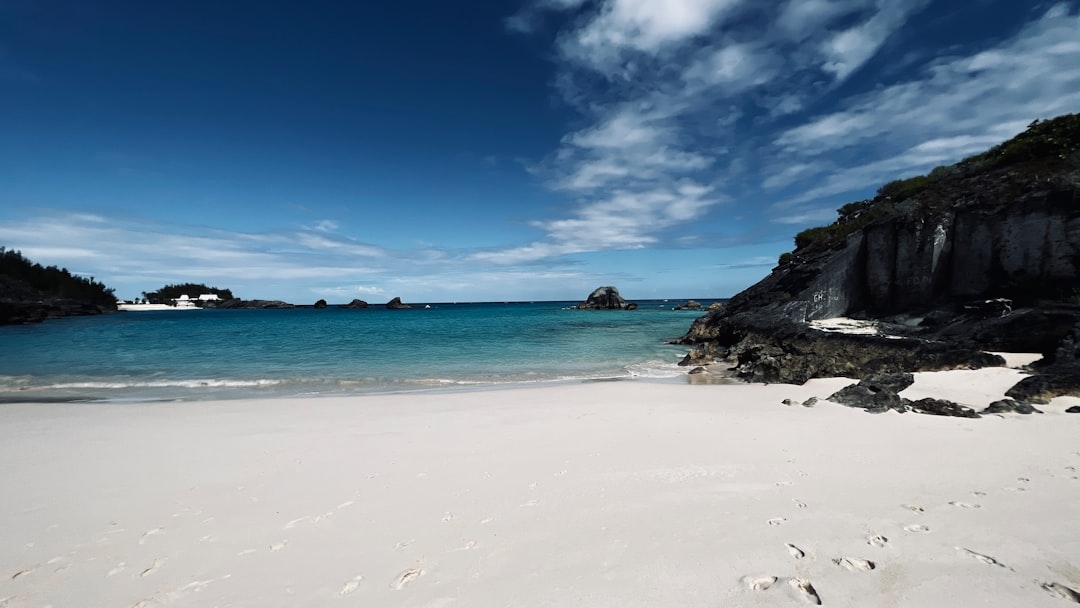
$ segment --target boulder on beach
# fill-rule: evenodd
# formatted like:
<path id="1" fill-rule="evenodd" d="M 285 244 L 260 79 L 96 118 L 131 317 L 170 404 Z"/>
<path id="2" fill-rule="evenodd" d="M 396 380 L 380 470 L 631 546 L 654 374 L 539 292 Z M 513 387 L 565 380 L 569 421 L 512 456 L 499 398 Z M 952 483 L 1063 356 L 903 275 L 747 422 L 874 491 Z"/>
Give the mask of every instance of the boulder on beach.
<path id="1" fill-rule="evenodd" d="M 400 297 L 395 297 L 386 304 L 386 309 L 411 309 L 412 306 L 405 304 L 401 301 Z"/>
<path id="2" fill-rule="evenodd" d="M 584 310 L 636 310 L 637 304 L 627 302 L 619 293 L 618 289 L 613 286 L 603 286 L 597 288 L 588 296 L 587 300 L 577 305 L 577 309 Z"/>

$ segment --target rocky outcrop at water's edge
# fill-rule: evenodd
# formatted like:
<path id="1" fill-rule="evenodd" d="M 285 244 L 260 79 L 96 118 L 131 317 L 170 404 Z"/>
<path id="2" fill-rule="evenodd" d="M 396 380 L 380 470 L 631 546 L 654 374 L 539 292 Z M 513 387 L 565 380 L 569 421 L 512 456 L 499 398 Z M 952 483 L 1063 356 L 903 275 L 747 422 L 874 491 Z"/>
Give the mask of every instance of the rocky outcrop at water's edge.
<path id="1" fill-rule="evenodd" d="M 835 223 L 798 234 L 794 252 L 784 254 L 769 276 L 733 297 L 724 307 L 698 318 L 680 342 L 702 352 L 710 348 L 746 381 L 802 383 L 813 377 L 840 376 L 863 378 L 871 374 L 1002 365 L 1003 360 L 984 351 L 1041 352 L 1046 360 L 1033 368 L 1040 373 L 1016 386 L 1009 395 L 1020 401 L 1042 402 L 1058 394 L 1080 394 L 1080 114 L 1032 124 L 1026 132 L 986 152 L 923 176 L 886 184 L 875 198 L 843 206 Z M 810 322 L 835 317 L 855 317 L 879 328 L 875 335 L 826 332 Z M 937 413 L 948 413 L 948 408 L 923 404 Z"/>

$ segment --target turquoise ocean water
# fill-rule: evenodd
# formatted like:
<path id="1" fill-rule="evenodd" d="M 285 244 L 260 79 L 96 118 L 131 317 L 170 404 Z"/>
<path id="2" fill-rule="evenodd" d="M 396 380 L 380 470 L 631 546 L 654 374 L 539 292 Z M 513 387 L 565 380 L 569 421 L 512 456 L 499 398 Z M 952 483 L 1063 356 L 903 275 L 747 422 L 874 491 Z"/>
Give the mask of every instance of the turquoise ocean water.
<path id="1" fill-rule="evenodd" d="M 700 312 L 672 310 L 675 301 L 640 301 L 636 311 L 574 311 L 572 302 L 440 304 L 406 310 L 369 309 L 205 310 L 118 313 L 94 317 L 60 319 L 34 325 L 0 327 L 0 401 L 104 400 L 108 401 L 187 400 L 279 396 L 310 396 L 622 378 L 683 379 L 687 369 L 675 366 L 688 349 L 666 343 L 684 334 Z"/>

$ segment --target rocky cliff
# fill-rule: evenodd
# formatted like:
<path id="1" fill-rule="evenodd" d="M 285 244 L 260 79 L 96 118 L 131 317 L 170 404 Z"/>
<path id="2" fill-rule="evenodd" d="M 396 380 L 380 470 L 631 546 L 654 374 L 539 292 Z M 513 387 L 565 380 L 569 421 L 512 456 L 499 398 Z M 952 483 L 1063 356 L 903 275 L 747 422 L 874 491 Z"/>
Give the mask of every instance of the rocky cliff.
<path id="1" fill-rule="evenodd" d="M 800 380 L 837 371 L 828 365 L 810 365 L 814 369 L 788 377 L 761 367 L 761 359 L 748 355 L 748 339 L 792 353 L 785 362 L 772 361 L 766 368 L 806 368 L 796 363 L 796 350 L 815 350 L 810 345 L 822 338 L 806 322 L 840 316 L 874 319 L 915 344 L 873 345 L 858 338 L 828 337 L 861 348 L 894 350 L 898 355 L 937 341 L 975 353 L 981 348 L 1052 353 L 1078 320 L 1080 285 L 1080 115 L 1068 115 L 1044 122 L 1036 121 L 1024 133 L 980 155 L 918 177 L 886 184 L 873 199 L 845 205 L 832 225 L 803 231 L 796 238 L 796 250 L 783 255 L 769 277 L 732 298 L 725 308 L 696 320 L 682 342 L 745 356 L 740 363 L 749 379 Z M 877 367 L 908 367 L 919 362 L 909 362 Z"/>

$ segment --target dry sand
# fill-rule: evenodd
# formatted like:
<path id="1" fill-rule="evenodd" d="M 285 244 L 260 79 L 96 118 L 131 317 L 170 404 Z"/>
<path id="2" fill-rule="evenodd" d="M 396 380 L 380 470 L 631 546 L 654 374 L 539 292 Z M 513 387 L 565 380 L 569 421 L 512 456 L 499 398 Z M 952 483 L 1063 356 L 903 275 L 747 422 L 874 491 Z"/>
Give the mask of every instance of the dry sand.
<path id="1" fill-rule="evenodd" d="M 991 416 L 975 420 L 892 413 L 873 415 L 821 401 L 813 408 L 780 405 L 782 400 L 826 396 L 850 381 L 839 379 L 788 385 L 684 386 L 626 381 L 473 392 L 202 403 L 0 405 L 0 607 L 303 606 L 633 607 L 824 606 L 1068 606 L 1070 589 L 1080 589 L 1080 416 L 1062 413 L 1074 400 L 1058 400 L 1041 415 Z M 981 408 L 1016 381 L 1017 370 L 924 374 L 905 394 L 955 398 Z"/>

